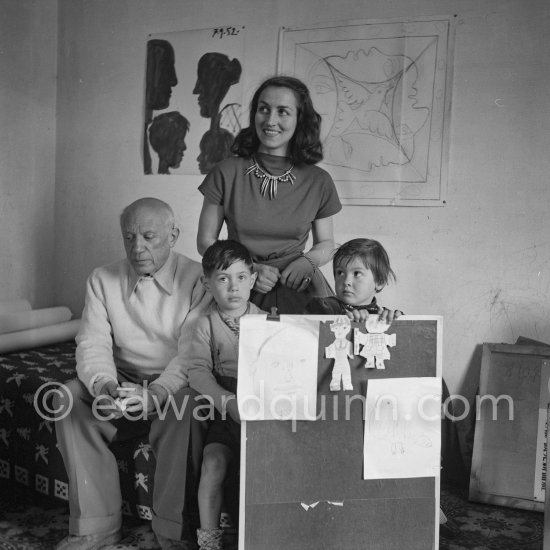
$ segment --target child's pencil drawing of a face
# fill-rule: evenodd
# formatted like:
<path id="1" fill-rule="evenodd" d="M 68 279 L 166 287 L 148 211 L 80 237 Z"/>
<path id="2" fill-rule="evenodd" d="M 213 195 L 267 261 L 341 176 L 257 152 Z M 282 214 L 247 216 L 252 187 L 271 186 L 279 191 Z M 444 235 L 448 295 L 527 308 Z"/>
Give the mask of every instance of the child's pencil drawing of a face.
<path id="1" fill-rule="evenodd" d="M 271 413 L 275 416 L 281 418 L 289 418 L 295 416 L 293 408 L 302 411 L 308 398 L 312 399 L 311 393 L 316 391 L 316 385 L 311 383 L 312 379 L 316 382 L 317 364 L 317 348 L 318 344 L 317 335 L 309 330 L 298 327 L 290 327 L 282 326 L 280 330 L 268 337 L 263 343 L 258 351 L 257 357 L 253 365 L 255 394 L 259 395 L 262 387 L 265 398 L 266 412 L 271 406 Z"/>

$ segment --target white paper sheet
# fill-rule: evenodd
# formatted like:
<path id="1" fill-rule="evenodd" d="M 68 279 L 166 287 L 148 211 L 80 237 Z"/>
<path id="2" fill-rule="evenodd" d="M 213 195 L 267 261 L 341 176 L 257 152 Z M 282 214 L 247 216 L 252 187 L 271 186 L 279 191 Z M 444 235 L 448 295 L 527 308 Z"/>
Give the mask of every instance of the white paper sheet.
<path id="1" fill-rule="evenodd" d="M 237 395 L 241 419 L 249 421 L 258 420 L 315 420 L 316 410 L 319 326 L 319 322 L 295 316 L 281 316 L 279 321 L 272 321 L 261 315 L 248 315 L 241 318 L 240 325 L 238 377 Z"/>
<path id="2" fill-rule="evenodd" d="M 364 479 L 379 479 L 425 477 L 437 477 L 440 473 L 441 425 L 441 405 L 442 381 L 441 377 L 413 377 L 409 378 L 377 379 L 369 380 L 367 390 L 364 447 Z"/>
<path id="3" fill-rule="evenodd" d="M 0 353 L 6 353 L 23 350 L 46 345 L 59 343 L 74 339 L 78 331 L 80 323 L 80 319 L 74 319 L 74 320 L 47 326 L 0 335 Z"/>
<path id="4" fill-rule="evenodd" d="M 6 313 L 0 313 L 0 334 L 4 334 L 26 330 L 39 328 L 45 326 L 49 326 L 65 322 L 71 320 L 72 314 L 69 308 L 62 306 L 25 311 L 17 311 Z"/>

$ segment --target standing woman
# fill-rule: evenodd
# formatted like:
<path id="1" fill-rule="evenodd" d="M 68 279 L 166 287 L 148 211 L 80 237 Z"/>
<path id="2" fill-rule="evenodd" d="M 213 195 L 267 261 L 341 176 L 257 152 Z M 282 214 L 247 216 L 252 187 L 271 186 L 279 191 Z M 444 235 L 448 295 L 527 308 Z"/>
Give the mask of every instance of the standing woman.
<path id="1" fill-rule="evenodd" d="M 318 268 L 330 260 L 334 247 L 332 216 L 342 209 L 333 180 L 327 172 L 314 165 L 323 158 L 320 137 L 321 118 L 313 107 L 308 89 L 301 81 L 293 77 L 279 76 L 264 81 L 253 96 L 250 108 L 250 124 L 237 135 L 231 151 L 237 156 L 227 159 L 216 165 L 198 188 L 204 196 L 197 238 L 197 247 L 201 255 L 218 237 L 225 221 L 229 238 L 239 241 L 250 250 L 258 276 L 250 299 L 260 308 L 269 311 L 274 305 L 280 314 L 304 313 L 307 302 L 313 297 L 334 295 L 332 289 Z M 311 230 L 313 247 L 304 251 Z"/>

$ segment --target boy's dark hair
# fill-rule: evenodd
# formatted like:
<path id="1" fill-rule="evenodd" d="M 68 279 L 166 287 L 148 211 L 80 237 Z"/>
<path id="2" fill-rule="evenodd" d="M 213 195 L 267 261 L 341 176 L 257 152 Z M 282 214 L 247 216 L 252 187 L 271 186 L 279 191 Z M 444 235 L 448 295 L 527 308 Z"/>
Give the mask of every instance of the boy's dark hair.
<path id="1" fill-rule="evenodd" d="M 371 270 L 376 285 L 382 288 L 388 284 L 391 280 L 396 281 L 396 277 L 390 265 L 388 254 L 384 248 L 378 241 L 365 238 L 357 238 L 349 241 L 340 246 L 333 255 L 333 271 L 339 266 L 347 266 L 353 259 L 357 258 L 361 260 L 365 266 Z"/>
<path id="2" fill-rule="evenodd" d="M 249 126 L 241 130 L 236 137 L 231 149 L 234 154 L 241 157 L 251 157 L 257 152 L 260 145 L 260 141 L 257 135 L 255 127 L 255 118 L 261 93 L 268 87 L 281 87 L 290 89 L 295 95 L 298 109 L 296 130 L 289 143 L 288 153 L 295 164 L 315 164 L 323 159 L 322 145 L 320 140 L 321 116 L 315 111 L 308 88 L 303 82 L 296 78 L 288 76 L 276 76 L 267 79 L 258 87 L 251 101 L 249 112 Z"/>
<path id="3" fill-rule="evenodd" d="M 203 256 L 202 260 L 203 274 L 208 277 L 217 269 L 224 270 L 233 264 L 238 261 L 243 261 L 250 271 L 253 272 L 253 261 L 247 248 L 240 243 L 234 240 L 218 240 L 208 247 Z"/>

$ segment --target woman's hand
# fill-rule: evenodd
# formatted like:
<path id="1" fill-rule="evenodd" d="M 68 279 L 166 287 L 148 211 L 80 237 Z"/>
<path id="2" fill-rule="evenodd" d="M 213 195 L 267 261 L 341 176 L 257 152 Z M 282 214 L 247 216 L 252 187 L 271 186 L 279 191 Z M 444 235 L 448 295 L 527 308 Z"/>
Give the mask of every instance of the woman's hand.
<path id="1" fill-rule="evenodd" d="M 254 263 L 254 269 L 258 275 L 254 286 L 254 290 L 264 294 L 270 291 L 275 285 L 281 276 L 279 270 L 275 267 L 263 264 Z"/>
<path id="2" fill-rule="evenodd" d="M 314 268 L 311 262 L 305 256 L 300 256 L 286 267 L 281 274 L 281 283 L 289 288 L 290 288 L 299 292 L 305 290 L 311 281 L 314 272 Z"/>

